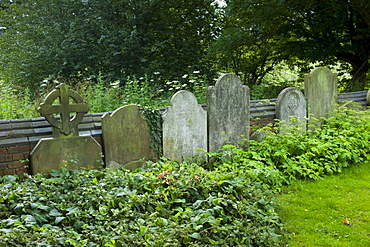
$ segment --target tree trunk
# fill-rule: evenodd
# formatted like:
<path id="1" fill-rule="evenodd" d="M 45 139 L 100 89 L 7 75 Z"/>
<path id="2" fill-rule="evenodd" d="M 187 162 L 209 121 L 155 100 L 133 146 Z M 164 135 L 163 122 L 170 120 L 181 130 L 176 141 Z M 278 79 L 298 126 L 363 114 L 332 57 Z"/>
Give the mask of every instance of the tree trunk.
<path id="1" fill-rule="evenodd" d="M 369 69 L 369 65 L 368 61 L 366 61 L 360 66 L 353 66 L 353 70 L 351 72 L 352 77 L 351 82 L 352 82 L 350 87 L 351 91 L 358 90 L 365 90 L 366 84 L 366 76 Z"/>

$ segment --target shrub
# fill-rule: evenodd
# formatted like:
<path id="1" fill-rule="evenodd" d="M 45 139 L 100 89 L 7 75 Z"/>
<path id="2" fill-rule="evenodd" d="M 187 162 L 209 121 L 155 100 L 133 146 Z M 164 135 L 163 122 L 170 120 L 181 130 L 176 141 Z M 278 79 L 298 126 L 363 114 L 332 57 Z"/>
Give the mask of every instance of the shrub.
<path id="1" fill-rule="evenodd" d="M 229 145 L 225 146 L 223 152 L 211 154 L 208 154 L 219 160 L 211 165 L 219 169 L 247 171 L 253 177 L 258 180 L 277 188 L 283 184 L 288 184 L 297 179 L 317 179 L 327 174 L 331 174 L 341 172 L 343 168 L 355 165 L 360 164 L 369 159 L 370 155 L 370 113 L 369 111 L 359 111 L 350 107 L 343 107 L 337 109 L 332 116 L 325 121 L 321 128 L 310 129 L 304 133 L 298 126 L 292 127 L 283 134 L 278 134 L 269 127 L 262 130 L 266 132 L 265 138 L 259 143 L 252 140 L 249 143 L 249 148 L 246 150 Z"/>
<path id="2" fill-rule="evenodd" d="M 50 178 L 40 175 L 30 176 L 22 182 L 17 182 L 13 176 L 4 177 L 0 183 L 2 194 L 0 200 L 0 246 L 71 246 L 278 246 L 280 239 L 280 221 L 274 209 L 273 195 L 264 184 L 253 180 L 249 176 L 233 172 L 208 171 L 196 164 L 161 161 L 149 164 L 145 167 L 132 172 L 124 170 L 108 171 L 73 171 L 64 169 L 51 173 Z"/>
<path id="3" fill-rule="evenodd" d="M 1 97 L 0 106 L 0 120 L 20 119 L 25 118 L 29 118 L 33 117 L 38 116 L 38 114 L 35 109 L 35 103 L 32 103 L 28 91 L 22 93 L 18 93 L 16 89 L 6 85 L 0 80 L 0 99 Z"/>

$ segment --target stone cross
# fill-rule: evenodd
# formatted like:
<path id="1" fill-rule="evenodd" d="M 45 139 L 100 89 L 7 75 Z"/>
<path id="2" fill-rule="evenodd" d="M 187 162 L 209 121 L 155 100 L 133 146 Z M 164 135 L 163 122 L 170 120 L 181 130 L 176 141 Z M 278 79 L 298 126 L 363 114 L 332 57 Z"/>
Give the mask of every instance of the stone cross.
<path id="1" fill-rule="evenodd" d="M 52 125 L 53 129 L 53 137 L 56 138 L 61 137 L 78 136 L 78 131 L 77 126 L 82 120 L 84 116 L 88 111 L 89 107 L 78 93 L 72 90 L 65 84 L 61 84 L 54 90 L 48 94 L 44 102 L 40 106 L 38 110 L 43 117 Z M 60 121 L 55 118 L 53 114 L 60 114 Z M 59 99 L 59 104 L 53 104 L 56 99 Z M 71 113 L 77 113 L 72 119 L 71 117 Z M 70 97 L 74 102 L 75 103 L 70 103 Z"/>
<path id="2" fill-rule="evenodd" d="M 63 167 L 74 170 L 79 169 L 97 169 L 102 165 L 101 148 L 100 144 L 90 135 L 85 135 L 79 136 L 78 129 L 78 125 L 82 120 L 89 107 L 78 93 L 72 90 L 66 84 L 61 84 L 47 96 L 43 104 L 41 104 L 38 110 L 52 126 L 53 130 L 53 138 L 42 138 L 37 144 L 30 154 L 31 170 L 33 174 L 40 173 L 49 173 L 53 170 L 57 170 Z M 60 114 L 60 121 L 53 115 Z M 59 104 L 53 104 L 58 98 Z M 72 112 L 76 116 L 71 117 Z"/>

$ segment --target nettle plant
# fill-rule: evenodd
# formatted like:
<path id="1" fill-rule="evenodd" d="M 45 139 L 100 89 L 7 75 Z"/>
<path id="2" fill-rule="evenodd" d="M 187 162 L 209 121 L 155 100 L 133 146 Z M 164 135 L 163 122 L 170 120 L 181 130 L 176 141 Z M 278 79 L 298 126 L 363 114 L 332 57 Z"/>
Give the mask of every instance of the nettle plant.
<path id="1" fill-rule="evenodd" d="M 13 175 L 0 179 L 0 188 L 2 192 L 0 199 L 0 246 L 83 246 L 278 246 L 281 238 L 281 224 L 278 216 L 274 209 L 273 195 L 264 184 L 251 179 L 247 174 L 243 175 L 232 171 L 209 171 L 194 163 L 180 163 L 161 160 L 156 163 L 148 163 L 147 167 L 132 171 L 125 170 L 107 171 L 74 171 L 63 169 L 53 172 L 48 177 L 40 175 L 31 176 L 19 183 Z"/>
<path id="2" fill-rule="evenodd" d="M 337 108 L 331 117 L 325 120 L 320 129 L 309 125 L 308 131 L 302 131 L 299 125 L 293 126 L 286 130 L 284 134 L 279 134 L 276 127 L 268 126 L 258 130 L 263 131 L 267 134 L 262 141 L 258 142 L 251 140 L 247 149 L 244 149 L 229 145 L 225 146 L 223 152 L 210 154 L 218 160 L 210 165 L 219 169 L 230 170 L 250 173 L 256 180 L 269 184 L 272 188 L 278 188 L 284 184 L 288 184 L 297 179 L 318 179 L 326 175 L 341 172 L 343 168 L 361 164 L 370 158 L 370 111 L 357 111 L 358 106 L 347 105 L 347 106 Z"/>

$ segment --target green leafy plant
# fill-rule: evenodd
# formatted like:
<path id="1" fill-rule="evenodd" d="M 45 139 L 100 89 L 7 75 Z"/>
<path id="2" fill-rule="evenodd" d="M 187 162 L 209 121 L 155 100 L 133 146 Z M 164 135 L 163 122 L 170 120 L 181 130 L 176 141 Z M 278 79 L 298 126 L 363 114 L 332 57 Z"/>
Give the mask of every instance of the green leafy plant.
<path id="1" fill-rule="evenodd" d="M 3 81 L 0 80 L 0 99 L 1 97 L 0 106 L 0 119 L 3 120 L 29 118 L 39 116 L 35 109 L 35 103 L 32 103 L 30 96 L 27 90 L 22 93 L 19 92 L 15 89 L 10 86 L 6 85 Z"/>
<path id="2" fill-rule="evenodd" d="M 163 124 L 162 114 L 160 110 L 147 107 L 140 107 L 140 110 L 149 127 L 150 131 L 151 143 L 151 147 L 154 151 L 155 152 L 157 157 L 161 157 L 163 153 L 162 141 L 163 137 L 162 132 L 162 122 Z"/>
<path id="3" fill-rule="evenodd" d="M 284 134 L 276 133 L 277 131 L 269 126 L 262 129 L 266 134 L 261 142 L 249 141 L 249 146 L 246 150 L 229 145 L 225 146 L 223 151 L 219 153 L 212 153 L 207 155 L 217 158 L 216 162 L 210 165 L 219 169 L 231 169 L 233 170 L 244 169 L 248 172 L 265 170 L 260 176 L 255 176 L 256 179 L 275 186 L 277 185 L 288 184 L 297 179 L 317 179 L 325 175 L 341 172 L 343 168 L 362 163 L 369 158 L 370 150 L 370 127 L 368 124 L 370 117 L 369 111 L 358 111 L 354 106 L 344 106 L 336 110 L 332 117 L 325 120 L 321 128 L 309 128 L 308 131 L 302 131 L 299 125 L 290 127 Z"/>
<path id="4" fill-rule="evenodd" d="M 51 173 L 49 177 L 40 175 L 30 176 L 20 183 L 12 176 L 1 177 L 0 186 L 2 193 L 0 199 L 0 242 L 7 246 L 20 246 L 24 244 L 31 246 L 178 246 L 277 246 L 281 238 L 281 224 L 274 208 L 273 194 L 261 183 L 251 180 L 248 174 L 241 175 L 234 172 L 208 171 L 196 164 L 171 162 L 166 160 L 162 160 L 157 163 L 149 163 L 146 168 L 142 168 L 135 171 L 118 170 L 114 171 L 74 171 L 63 169 Z"/>

